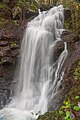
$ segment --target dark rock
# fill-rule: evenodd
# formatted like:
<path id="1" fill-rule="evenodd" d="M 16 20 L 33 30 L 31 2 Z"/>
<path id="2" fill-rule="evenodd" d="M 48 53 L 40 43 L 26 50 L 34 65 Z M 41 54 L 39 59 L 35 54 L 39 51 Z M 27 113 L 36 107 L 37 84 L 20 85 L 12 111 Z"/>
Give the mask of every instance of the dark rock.
<path id="1" fill-rule="evenodd" d="M 71 20 L 71 10 L 69 8 L 65 8 L 64 10 L 64 14 L 65 20 Z"/>
<path id="2" fill-rule="evenodd" d="M 16 64 L 16 59 L 17 61 L 16 57 L 12 62 L 10 57 L 10 59 L 8 58 L 7 57 L 7 61 L 5 61 L 4 65 L 1 65 L 0 70 L 0 109 L 4 107 L 4 105 L 8 103 L 10 99 L 9 98 L 11 94 L 12 85 L 11 87 L 11 85 L 13 80 L 14 72 Z M 10 63 L 11 61 L 11 65 Z"/>
<path id="3" fill-rule="evenodd" d="M 61 84 L 60 89 L 59 87 L 60 91 L 57 93 L 58 94 L 53 97 L 55 98 L 52 98 L 48 104 L 49 104 L 48 111 L 55 110 L 59 109 L 60 107 L 61 105 L 62 107 L 63 101 L 65 96 L 71 88 L 72 86 L 76 85 L 80 85 L 80 82 L 75 81 L 73 77 L 72 76 L 71 72 L 73 69 L 73 65 L 77 62 L 75 61 L 80 60 L 80 38 L 78 34 L 68 31 L 64 31 L 61 36 L 61 37 L 63 41 L 63 42 L 59 41 L 59 43 L 55 45 L 55 48 L 53 52 L 54 52 L 54 55 L 55 60 L 58 58 L 55 58 L 56 55 L 58 57 L 63 50 L 64 48 L 64 42 L 66 42 L 67 42 L 68 46 L 68 55 L 63 67 L 64 71 L 64 78 L 63 78 L 64 80 Z M 53 61 L 53 58 L 52 59 Z"/>
<path id="4" fill-rule="evenodd" d="M 16 49 L 11 51 L 12 57 L 17 57 L 19 55 L 20 51 L 19 49 Z"/>
<path id="5" fill-rule="evenodd" d="M 64 88 L 68 90 L 72 87 L 72 86 L 77 85 L 77 80 L 76 83 L 73 77 L 72 78 L 73 74 L 72 76 L 71 72 L 74 68 L 73 67 L 76 62 L 76 61 L 80 60 L 80 36 L 78 34 L 71 32 L 67 31 L 69 32 L 65 31 L 67 32 L 63 32 L 62 37 L 62 39 L 68 43 L 68 55 L 64 65 L 64 72 L 65 70 L 64 79 L 65 84 Z M 78 85 L 80 85 L 79 82 Z"/>
<path id="6" fill-rule="evenodd" d="M 3 0 L 3 1 L 7 6 L 11 8 L 16 4 L 16 0 Z"/>
<path id="7" fill-rule="evenodd" d="M 0 108 L 2 108 L 5 104 L 9 102 L 9 97 L 11 93 L 10 92 L 12 88 L 11 86 L 12 84 L 14 73 L 14 71 L 16 67 L 16 65 L 20 51 L 20 46 L 21 40 L 23 36 L 23 33 L 26 27 L 26 21 L 25 23 L 23 22 L 17 25 L 16 26 L 13 22 L 9 21 L 7 25 L 6 25 L 2 28 L 0 30 Z"/>
<path id="8" fill-rule="evenodd" d="M 11 9 L 5 6 L 5 7 L 2 8 L 0 14 L 2 18 L 11 19 L 12 17 Z"/>
<path id="9" fill-rule="evenodd" d="M 1 55 L 0 57 L 5 56 L 10 56 L 11 53 L 10 48 L 9 46 L 3 46 L 5 47 L 0 47 L 0 52 L 1 50 L 0 54 L 1 52 L 0 56 Z"/>
<path id="10" fill-rule="evenodd" d="M 60 55 L 64 49 L 64 42 L 62 41 L 58 41 L 55 45 L 54 47 L 53 45 L 53 49 L 55 50 L 51 51 L 52 52 L 51 55 L 51 61 L 50 59 L 52 65 L 53 63 L 54 62 L 55 62 Z M 53 60 L 54 60 L 55 61 L 53 61 Z"/>
<path id="11" fill-rule="evenodd" d="M 79 35 L 73 32 L 68 31 L 64 31 L 62 35 L 61 36 L 62 40 L 65 42 L 66 42 L 71 45 L 71 43 L 74 43 L 80 40 L 80 39 Z"/>
<path id="12" fill-rule="evenodd" d="M 10 57 L 5 57 L 2 59 L 3 61 L 2 65 L 6 65 L 7 66 L 11 64 L 12 64 L 12 58 Z"/>
<path id="13" fill-rule="evenodd" d="M 8 45 L 8 41 L 0 41 L 0 46 L 4 46 Z"/>

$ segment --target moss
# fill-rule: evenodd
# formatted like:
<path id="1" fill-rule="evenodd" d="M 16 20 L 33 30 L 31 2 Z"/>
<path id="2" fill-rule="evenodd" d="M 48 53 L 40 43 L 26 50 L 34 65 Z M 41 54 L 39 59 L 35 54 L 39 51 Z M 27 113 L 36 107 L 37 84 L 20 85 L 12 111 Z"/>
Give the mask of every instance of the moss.
<path id="1" fill-rule="evenodd" d="M 0 64 L 1 66 L 4 62 L 2 57 L 0 60 Z"/>
<path id="2" fill-rule="evenodd" d="M 7 19 L 5 19 L 5 18 L 0 16 L 0 28 L 5 28 L 5 26 L 9 24 L 11 21 Z"/>
<path id="3" fill-rule="evenodd" d="M 2 8 L 6 7 L 6 4 L 2 2 L 0 2 L 0 8 Z"/>
<path id="4" fill-rule="evenodd" d="M 6 19 L 4 17 L 0 17 L 0 27 L 1 29 L 5 28 L 10 25 L 20 26 L 19 25 L 19 21 L 18 20 Z"/>
<path id="5" fill-rule="evenodd" d="M 62 112 L 58 111 L 50 111 L 52 112 L 48 112 L 43 115 L 39 116 L 40 117 L 36 120 L 64 120 L 63 117 L 63 112 L 61 111 Z"/>
<path id="6" fill-rule="evenodd" d="M 74 72 L 74 75 L 75 79 L 80 79 L 80 67 L 77 67 Z"/>
<path id="7" fill-rule="evenodd" d="M 10 42 L 10 46 L 13 47 L 15 47 L 17 45 L 16 42 Z"/>
<path id="8" fill-rule="evenodd" d="M 74 79 L 79 80 L 80 80 L 80 60 L 78 60 L 74 69 L 73 72 Z"/>

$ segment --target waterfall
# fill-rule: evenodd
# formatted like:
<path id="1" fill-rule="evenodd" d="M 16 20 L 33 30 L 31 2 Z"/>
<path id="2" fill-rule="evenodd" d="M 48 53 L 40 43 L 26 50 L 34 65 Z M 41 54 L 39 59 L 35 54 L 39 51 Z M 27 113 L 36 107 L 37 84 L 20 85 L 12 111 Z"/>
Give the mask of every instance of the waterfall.
<path id="1" fill-rule="evenodd" d="M 40 12 L 40 9 L 39 11 L 40 14 L 30 22 L 27 25 L 24 36 L 22 41 L 21 50 L 21 58 L 19 74 L 17 78 L 18 79 L 18 83 L 13 97 L 11 101 L 5 108 L 0 111 L 0 120 L 35 120 L 38 116 L 39 114 L 43 114 L 48 111 L 48 110 L 50 103 L 50 102 L 59 91 L 59 89 L 61 82 L 63 79 L 64 72 L 63 69 L 63 65 L 68 53 L 67 50 L 67 46 L 65 42 L 64 43 L 64 49 L 57 59 L 55 61 L 54 58 L 57 57 L 53 55 L 54 48 L 59 41 L 62 41 L 60 37 L 62 33 L 63 29 L 64 21 L 64 10 L 62 5 L 60 5 L 60 6 L 52 8 L 48 11 L 46 11 Z M 52 59 L 53 61 L 50 60 Z M 38 115 L 35 114 L 37 113 Z"/>

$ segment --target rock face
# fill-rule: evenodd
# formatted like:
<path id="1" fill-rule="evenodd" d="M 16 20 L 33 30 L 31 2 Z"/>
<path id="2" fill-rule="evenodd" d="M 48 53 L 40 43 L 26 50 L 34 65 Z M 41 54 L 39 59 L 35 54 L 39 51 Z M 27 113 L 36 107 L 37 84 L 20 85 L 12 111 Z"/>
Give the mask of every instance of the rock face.
<path id="1" fill-rule="evenodd" d="M 65 8 L 64 11 L 65 20 L 70 20 L 71 18 L 71 10 L 69 8 Z"/>
<path id="2" fill-rule="evenodd" d="M 12 84 L 14 81 L 13 79 L 14 73 L 16 66 L 17 61 L 20 56 L 19 57 L 20 49 L 20 45 L 24 30 L 26 26 L 26 24 L 22 25 L 23 26 L 19 25 L 21 26 L 9 26 L 10 28 L 5 29 L 1 29 L 0 32 L 0 107 L 4 107 L 2 106 L 4 105 L 10 100 L 8 100 L 11 93 L 10 91 L 11 91 Z M 79 35 L 78 35 L 75 33 L 73 33 L 69 31 L 64 31 L 61 37 L 62 37 L 62 38 L 64 42 L 66 41 L 68 45 L 68 51 L 69 53 L 64 66 L 65 73 L 64 77 L 64 81 L 68 82 L 70 83 L 71 81 L 69 76 L 70 70 L 74 62 L 75 64 L 76 60 L 80 59 L 80 39 Z M 59 56 L 61 52 L 64 48 L 64 46 L 63 42 L 59 42 L 55 48 L 55 53 L 52 53 L 56 55 L 54 56 Z M 53 106 L 55 107 L 51 109 L 53 109 L 57 106 Z M 61 100 L 60 102 L 62 102 Z"/>
<path id="3" fill-rule="evenodd" d="M 59 93 L 57 93 L 57 94 L 54 99 L 53 98 L 50 102 L 50 105 L 48 109 L 50 111 L 59 109 L 60 106 L 62 106 L 65 96 L 68 92 L 72 86 L 80 85 L 80 82 L 76 81 L 74 78 L 72 73 L 71 72 L 73 69 L 74 71 L 74 66 L 76 63 L 76 61 L 80 60 L 80 38 L 78 34 L 68 31 L 64 31 L 61 36 L 61 37 L 63 41 L 63 42 L 60 42 L 58 44 L 55 49 L 54 55 L 57 56 L 59 56 L 61 52 L 64 48 L 64 44 L 62 43 L 65 42 L 67 42 L 68 51 L 68 55 L 66 60 L 64 64 L 64 69 L 63 67 L 64 71 L 64 76 L 63 80 L 64 79 L 59 89 L 60 89 Z M 55 102 L 58 101 L 58 103 Z M 56 104 L 53 104 L 54 103 Z"/>
<path id="4" fill-rule="evenodd" d="M 66 85 L 68 85 L 68 88 L 70 84 L 70 87 L 74 85 L 73 84 L 75 85 L 76 83 L 77 85 L 77 81 L 75 81 L 71 73 L 71 69 L 72 71 L 74 69 L 74 65 L 76 65 L 76 62 L 80 60 L 80 36 L 76 33 L 71 32 L 67 31 L 65 31 L 64 33 L 63 31 L 62 37 L 63 41 L 66 41 L 68 45 L 68 56 L 65 62 L 64 69 L 65 73 L 64 78 L 65 83 L 66 81 Z M 80 85 L 80 81 L 78 84 L 79 85 Z"/>
<path id="5" fill-rule="evenodd" d="M 14 72 L 18 58 L 19 58 L 20 48 L 21 41 L 23 34 L 24 29 L 25 31 L 26 23 L 23 23 L 19 25 L 21 26 L 17 25 L 16 25 L 9 23 L 8 26 L 7 26 L 2 29 L 0 29 L 0 108 L 4 107 L 2 106 L 6 104 L 7 101 L 8 103 L 7 99 L 8 100 L 11 93 L 10 94 L 11 88 L 11 84 L 13 80 Z"/>
<path id="6" fill-rule="evenodd" d="M 8 101 L 9 103 L 9 97 L 11 93 L 12 84 L 15 82 L 13 78 L 15 69 L 16 67 L 17 62 L 20 56 L 19 54 L 20 52 L 20 46 L 24 31 L 27 25 L 23 22 L 19 24 L 13 24 L 9 22 L 8 21 L 8 25 L 7 25 L 3 28 L 0 29 L 0 108 L 2 108 Z M 78 34 L 68 31 L 64 31 L 61 36 L 63 41 L 68 43 L 68 56 L 65 62 L 64 67 L 65 74 L 64 77 L 64 81 L 65 85 L 61 86 L 60 90 L 61 89 L 63 88 L 63 95 L 64 96 L 66 91 L 68 90 L 70 85 L 73 85 L 71 80 L 72 78 L 70 74 L 70 70 L 73 68 L 73 64 L 79 59 L 80 59 L 80 36 Z M 57 46 L 56 46 L 53 54 L 56 54 L 52 56 L 58 56 L 59 56 L 61 52 L 64 48 L 64 43 L 62 42 L 58 42 Z M 70 12 L 68 15 L 68 12 L 65 18 L 66 19 L 68 19 Z M 50 108 L 50 110 L 56 108 L 57 105 L 56 105 L 52 107 L 54 108 Z M 56 99 L 58 100 L 59 98 L 57 97 Z M 62 103 L 62 98 L 60 102 Z M 55 61 L 57 58 L 55 57 Z M 53 62 L 53 57 L 52 60 Z"/>

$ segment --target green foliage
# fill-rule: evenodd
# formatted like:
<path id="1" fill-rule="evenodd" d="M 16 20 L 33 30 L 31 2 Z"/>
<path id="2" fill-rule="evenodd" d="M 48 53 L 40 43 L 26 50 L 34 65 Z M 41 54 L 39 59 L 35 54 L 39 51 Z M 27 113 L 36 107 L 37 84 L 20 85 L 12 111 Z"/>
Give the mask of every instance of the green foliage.
<path id="1" fill-rule="evenodd" d="M 70 97 L 72 96 L 72 99 L 69 98 L 65 99 L 64 103 L 63 101 L 63 104 L 59 110 L 55 111 L 48 112 L 43 115 L 39 116 L 40 117 L 36 120 L 75 120 L 75 114 L 78 112 L 80 112 L 80 106 L 79 108 L 78 104 L 80 100 L 80 96 L 78 95 L 74 96 L 74 98 L 71 94 Z M 80 117 L 76 118 L 79 120 L 80 118 Z M 73 115 L 74 116 L 71 115 L 72 113 Z"/>
<path id="2" fill-rule="evenodd" d="M 73 75 L 74 73 L 74 78 L 76 79 L 80 79 L 80 62 L 79 60 L 77 67 L 75 69 Z"/>
<path id="3" fill-rule="evenodd" d="M 66 101 L 64 101 L 64 105 L 62 107 L 63 109 L 67 109 L 71 107 L 70 100 Z"/>
<path id="4" fill-rule="evenodd" d="M 2 8 L 6 7 L 6 4 L 2 2 L 0 2 L 0 8 Z"/>
<path id="5" fill-rule="evenodd" d="M 30 0 L 32 1 L 24 0 L 18 0 L 16 5 L 22 8 L 22 7 L 26 7 L 28 9 L 34 10 L 35 11 L 39 9 L 39 2 L 36 0 Z"/>
<path id="6" fill-rule="evenodd" d="M 74 106 L 74 109 L 75 111 L 79 111 L 80 109 L 78 106 Z"/>
<path id="7" fill-rule="evenodd" d="M 76 67 L 74 74 L 75 78 L 79 79 L 78 78 L 80 79 L 80 67 L 78 67 L 77 69 Z"/>
<path id="8" fill-rule="evenodd" d="M 2 65 L 4 61 L 2 60 L 4 59 L 0 59 L 0 65 Z"/>
<path id="9" fill-rule="evenodd" d="M 8 20 L 3 18 L 0 16 L 0 28 L 6 27 L 5 26 L 7 23 L 8 25 Z"/>
<path id="10" fill-rule="evenodd" d="M 70 111 L 66 111 L 66 115 L 64 119 L 67 120 L 69 120 L 70 116 Z"/>
<path id="11" fill-rule="evenodd" d="M 76 96 L 75 97 L 76 100 L 80 98 L 78 95 Z"/>
<path id="12" fill-rule="evenodd" d="M 65 8 L 69 8 L 71 11 L 71 17 L 70 15 L 71 18 L 70 19 L 65 21 L 65 27 L 66 29 L 70 29 L 72 31 L 76 31 L 74 32 L 78 31 L 78 30 L 80 27 L 80 2 L 79 2 L 76 0 L 65 0 L 67 1 L 62 0 L 64 1 L 63 4 Z"/>
<path id="13" fill-rule="evenodd" d="M 27 2 L 24 0 L 18 0 L 17 2 L 17 6 L 24 7 L 24 6 L 28 6 L 28 2 Z"/>
<path id="14" fill-rule="evenodd" d="M 10 46 L 13 47 L 15 47 L 17 45 L 16 42 L 10 42 Z"/>

